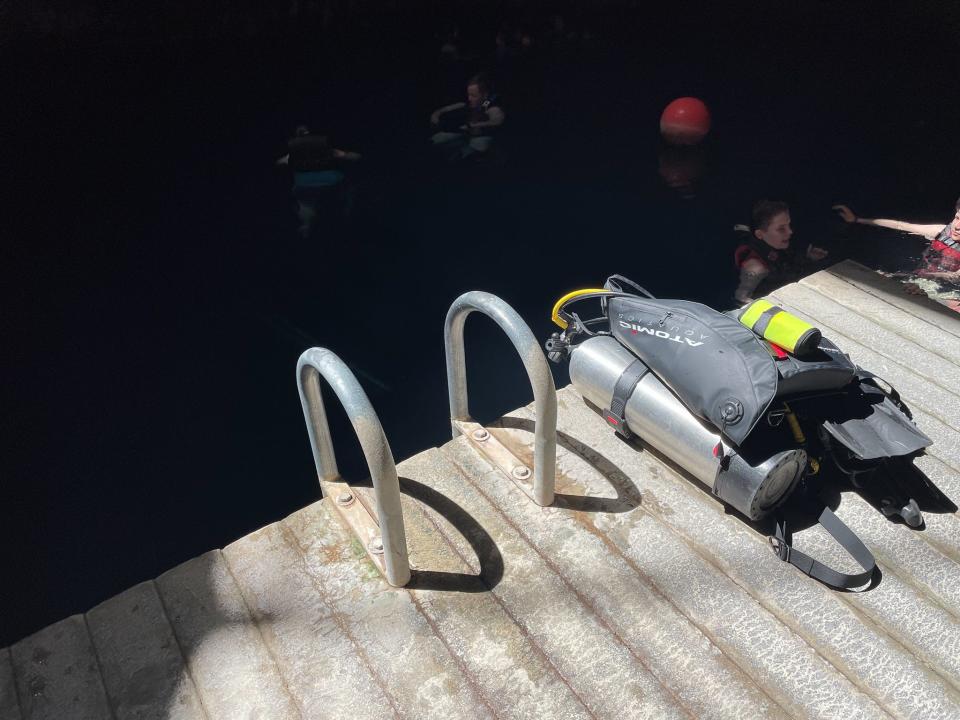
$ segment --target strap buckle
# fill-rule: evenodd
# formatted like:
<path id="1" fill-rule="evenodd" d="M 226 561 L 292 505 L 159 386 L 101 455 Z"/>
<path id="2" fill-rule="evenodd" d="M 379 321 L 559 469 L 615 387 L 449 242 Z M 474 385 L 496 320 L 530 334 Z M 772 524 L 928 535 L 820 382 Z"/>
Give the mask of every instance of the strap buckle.
<path id="1" fill-rule="evenodd" d="M 615 431 L 619 435 L 625 439 L 630 439 L 634 436 L 629 427 L 623 414 L 617 413 L 610 409 L 604 410 L 604 417 L 606 421 Z"/>
<path id="2" fill-rule="evenodd" d="M 767 538 L 775 555 L 782 561 L 789 562 L 791 547 L 782 539 L 772 535 Z"/>

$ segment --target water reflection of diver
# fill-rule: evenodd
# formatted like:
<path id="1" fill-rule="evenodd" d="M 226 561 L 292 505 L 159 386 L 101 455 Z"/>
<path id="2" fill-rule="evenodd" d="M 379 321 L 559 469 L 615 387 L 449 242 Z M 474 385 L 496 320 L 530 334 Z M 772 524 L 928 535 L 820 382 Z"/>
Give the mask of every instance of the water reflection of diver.
<path id="1" fill-rule="evenodd" d="M 331 147 L 326 136 L 312 134 L 305 125 L 297 126 L 294 137 L 288 142 L 288 153 L 277 160 L 277 165 L 288 165 L 294 173 L 293 194 L 298 203 L 299 231 L 304 238 L 312 232 L 319 213 L 325 206 L 329 209 L 338 211 L 345 216 L 350 214 L 352 202 L 352 192 L 346 181 L 344 166 L 361 158 L 359 154 Z"/>
<path id="2" fill-rule="evenodd" d="M 738 303 L 747 303 L 801 277 L 809 272 L 814 264 L 827 256 L 827 250 L 809 244 L 803 253 L 790 246 L 793 233 L 788 205 L 784 202 L 761 200 L 754 205 L 752 216 L 752 228 L 737 224 L 734 229 L 739 242 L 734 252 L 735 264 L 739 272 L 739 281 L 734 296 Z"/>
<path id="3" fill-rule="evenodd" d="M 858 217 L 847 205 L 837 205 L 833 207 L 846 222 L 888 228 L 921 236 L 929 240 L 929 244 L 923 254 L 920 266 L 909 274 L 937 282 L 938 288 L 932 288 L 935 297 L 945 291 L 950 295 L 956 294 L 955 290 L 960 290 L 960 198 L 955 204 L 955 216 L 945 227 L 938 224 L 919 224 L 889 219 L 875 219 Z M 952 308 L 960 310 L 960 298 L 953 298 L 943 297 Z"/>

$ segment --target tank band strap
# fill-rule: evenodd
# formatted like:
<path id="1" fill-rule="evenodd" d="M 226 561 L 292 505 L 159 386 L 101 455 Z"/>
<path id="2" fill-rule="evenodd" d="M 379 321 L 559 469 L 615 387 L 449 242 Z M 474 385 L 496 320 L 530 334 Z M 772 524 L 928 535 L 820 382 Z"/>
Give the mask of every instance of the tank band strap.
<path id="1" fill-rule="evenodd" d="M 752 328 L 756 334 L 762 337 L 764 336 L 769 325 L 773 318 L 778 314 L 785 311 L 781 307 L 773 305 L 762 312 L 758 317 Z"/>
<path id="2" fill-rule="evenodd" d="M 609 409 L 605 411 L 605 419 L 615 430 L 618 434 L 627 439 L 631 438 L 633 434 L 627 425 L 625 417 L 625 408 L 628 400 L 638 383 L 648 371 L 647 365 L 635 359 L 621 374 L 615 386 Z"/>
<path id="3" fill-rule="evenodd" d="M 852 530 L 843 523 L 828 507 L 824 507 L 818 519 L 819 524 L 838 542 L 863 570 L 860 574 L 849 574 L 838 572 L 792 547 L 789 542 L 786 523 L 781 516 L 777 518 L 774 535 L 769 538 L 774 551 L 780 559 L 793 565 L 806 574 L 834 588 L 849 589 L 861 587 L 872 579 L 877 564 L 873 555 Z"/>

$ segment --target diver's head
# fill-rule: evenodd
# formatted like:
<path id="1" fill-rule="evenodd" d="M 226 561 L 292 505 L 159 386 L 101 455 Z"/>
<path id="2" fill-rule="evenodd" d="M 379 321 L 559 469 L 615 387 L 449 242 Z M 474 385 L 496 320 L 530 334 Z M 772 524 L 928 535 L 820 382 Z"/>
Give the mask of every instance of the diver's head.
<path id="1" fill-rule="evenodd" d="M 950 225 L 950 231 L 949 231 L 951 239 L 960 243 L 960 199 L 959 197 L 955 205 L 955 215 Z"/>
<path id="2" fill-rule="evenodd" d="M 792 234 L 791 220 L 788 205 L 780 201 L 761 200 L 754 205 L 752 217 L 752 229 L 755 237 L 775 249 L 783 250 L 789 247 Z"/>
<path id="3" fill-rule="evenodd" d="M 467 99 L 469 107 L 474 109 L 478 108 L 490 96 L 490 85 L 487 77 L 484 73 L 479 73 L 471 78 L 468 82 L 467 89 Z"/>
<path id="4" fill-rule="evenodd" d="M 302 124 L 297 126 L 294 133 L 295 137 L 302 137 L 306 136 L 310 134 L 310 130 L 308 126 Z"/>

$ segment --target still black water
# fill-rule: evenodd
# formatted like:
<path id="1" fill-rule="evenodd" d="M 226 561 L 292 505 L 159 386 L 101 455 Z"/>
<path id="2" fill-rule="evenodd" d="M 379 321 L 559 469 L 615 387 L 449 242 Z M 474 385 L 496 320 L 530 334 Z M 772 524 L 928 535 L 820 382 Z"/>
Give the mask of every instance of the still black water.
<path id="1" fill-rule="evenodd" d="M 611 6 L 576 18 L 595 38 L 535 46 L 530 57 L 497 62 L 490 54 L 499 17 L 466 10 L 474 57 L 452 66 L 439 62 L 436 14 L 383 15 L 338 34 L 285 33 L 205 41 L 70 43 L 26 37 L 3 48 L 10 158 L 4 183 L 2 373 L 2 541 L 0 646 L 285 515 L 319 497 L 293 372 L 300 352 L 315 344 L 333 349 L 354 369 L 381 418 L 398 461 L 449 437 L 441 325 L 450 302 L 465 290 L 486 289 L 511 302 L 541 338 L 550 334 L 549 309 L 557 296 L 621 272 L 661 295 L 729 306 L 735 281 L 730 230 L 761 196 L 790 202 L 798 243 L 813 242 L 878 265 L 919 253 L 918 244 L 892 234 L 843 235 L 828 207 L 846 201 L 863 215 L 946 222 L 960 188 L 955 136 L 960 120 L 956 54 L 957 13 L 879 3 L 810 3 L 755 11 L 745 4 L 705 10 L 691 3 L 653 14 Z M 273 164 L 299 121 L 327 131 L 336 145 L 365 155 L 355 172 L 356 206 L 349 223 L 333 222 L 308 241 L 299 238 L 289 176 Z M 429 111 L 456 99 L 467 76 L 479 68 L 494 71 L 508 115 L 504 167 L 465 172 L 444 170 L 428 161 Z M 492 324 L 478 317 L 468 322 L 468 363 L 473 416 L 488 421 L 532 398 L 518 357 Z M 712 109 L 714 130 L 697 154 L 678 161 L 701 172 L 693 192 L 668 188 L 660 173 L 674 159 L 662 146 L 656 125 L 663 105 L 683 94 L 702 97 Z M 332 401 L 329 408 L 341 469 L 349 479 L 365 475 L 362 456 L 342 413 Z"/>

